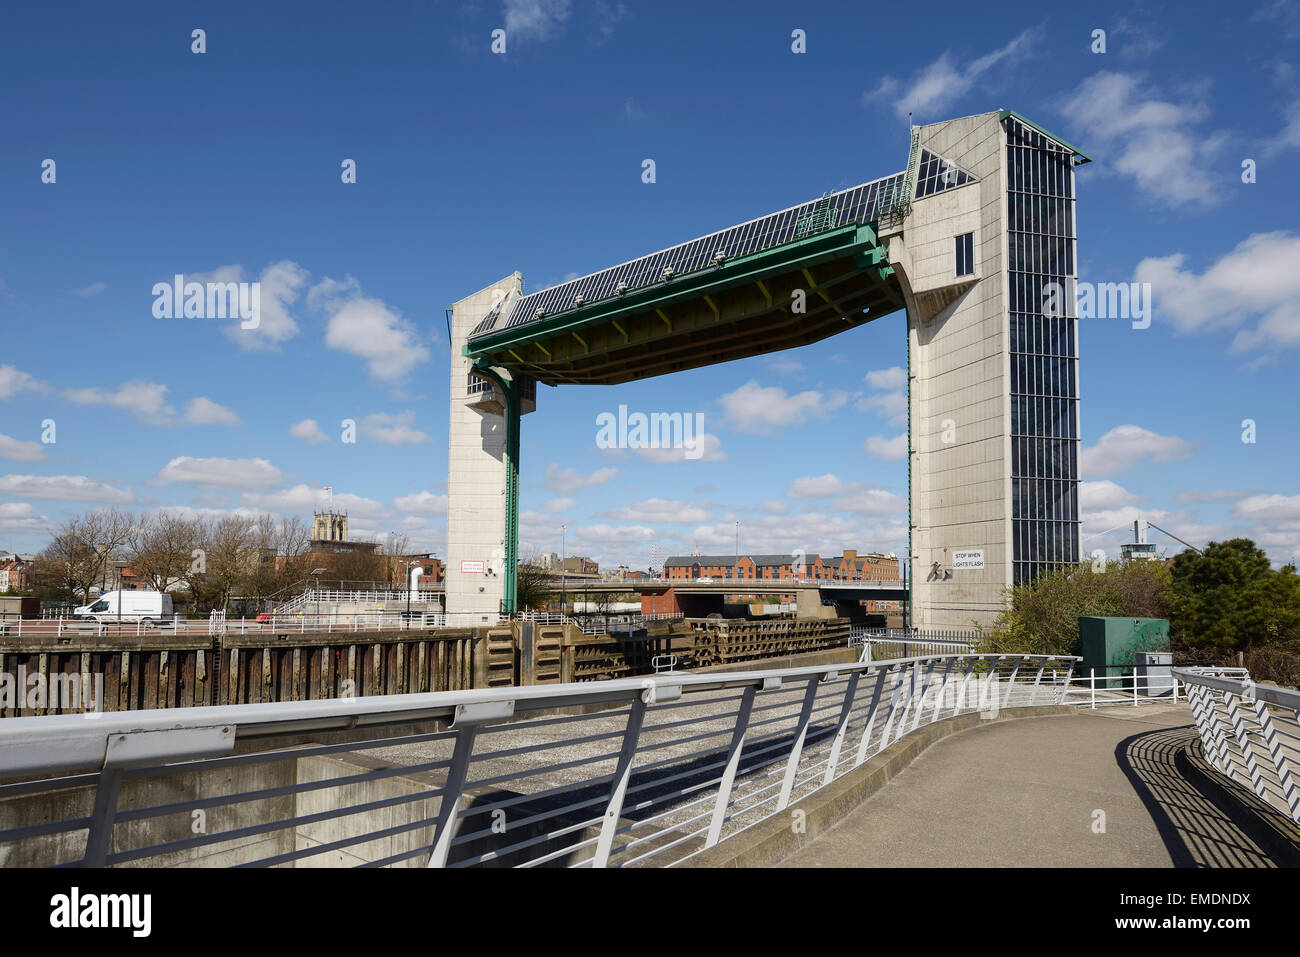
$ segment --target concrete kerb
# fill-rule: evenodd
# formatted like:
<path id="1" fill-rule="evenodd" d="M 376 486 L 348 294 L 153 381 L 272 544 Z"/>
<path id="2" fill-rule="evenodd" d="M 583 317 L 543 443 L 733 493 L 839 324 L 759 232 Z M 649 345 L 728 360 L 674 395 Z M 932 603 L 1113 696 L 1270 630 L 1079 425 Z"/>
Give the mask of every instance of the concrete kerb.
<path id="1" fill-rule="evenodd" d="M 803 810 L 805 831 L 797 834 L 792 830 L 790 813 L 778 814 L 726 840 L 678 865 L 688 867 L 766 867 L 778 864 L 815 837 L 831 829 L 848 814 L 878 791 L 933 743 L 945 737 L 995 722 L 1025 718 L 1078 715 L 1078 709 L 1066 704 L 1001 709 L 996 718 L 989 719 L 973 713 L 946 719 L 918 728 L 830 785 L 791 805 L 786 811 Z"/>
<path id="2" fill-rule="evenodd" d="M 1214 795 L 1227 813 L 1282 867 L 1300 867 L 1300 826 L 1241 784 L 1223 776 L 1208 763 L 1199 737 L 1193 737 L 1179 755 L 1182 768 L 1193 784 Z"/>

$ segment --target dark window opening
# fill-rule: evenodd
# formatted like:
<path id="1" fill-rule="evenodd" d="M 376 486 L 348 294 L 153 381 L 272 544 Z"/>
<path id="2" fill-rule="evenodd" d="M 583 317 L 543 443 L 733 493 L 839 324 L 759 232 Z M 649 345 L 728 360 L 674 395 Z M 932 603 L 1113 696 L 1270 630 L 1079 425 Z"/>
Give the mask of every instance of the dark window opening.
<path id="1" fill-rule="evenodd" d="M 955 237 L 956 271 L 956 276 L 960 277 L 974 274 L 973 233 L 967 233 Z"/>

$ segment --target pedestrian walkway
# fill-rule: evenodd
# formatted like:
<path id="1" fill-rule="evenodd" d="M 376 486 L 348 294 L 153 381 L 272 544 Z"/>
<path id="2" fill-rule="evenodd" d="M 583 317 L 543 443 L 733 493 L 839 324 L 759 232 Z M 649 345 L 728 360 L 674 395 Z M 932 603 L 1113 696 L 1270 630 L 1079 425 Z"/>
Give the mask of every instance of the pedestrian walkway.
<path id="1" fill-rule="evenodd" d="M 990 722 L 936 742 L 867 801 L 783 862 L 787 867 L 971 866 L 1040 867 L 1274 867 L 1268 855 L 1226 812 L 1219 797 L 1182 772 L 1179 755 L 1196 734 L 1186 702 L 1080 711 L 1077 715 Z"/>

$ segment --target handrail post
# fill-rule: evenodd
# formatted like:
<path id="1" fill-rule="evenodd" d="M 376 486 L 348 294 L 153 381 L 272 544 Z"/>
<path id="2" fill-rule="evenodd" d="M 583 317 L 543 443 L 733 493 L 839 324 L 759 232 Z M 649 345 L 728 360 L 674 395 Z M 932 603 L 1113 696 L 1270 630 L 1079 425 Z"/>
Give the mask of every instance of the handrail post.
<path id="1" fill-rule="evenodd" d="M 743 747 L 745 736 L 757 690 L 754 685 L 744 689 L 729 749 L 728 758 L 721 780 L 705 844 L 706 848 L 716 845 L 720 839 Z"/>
<path id="2" fill-rule="evenodd" d="M 1096 669 L 1094 665 L 1090 670 L 1091 707 L 1094 711 L 1096 707 L 1096 694 L 1095 673 Z"/>
<path id="3" fill-rule="evenodd" d="M 105 866 L 113 832 L 122 775 L 121 768 L 108 768 L 100 771 L 84 853 L 80 866 L 100 868 Z"/>
<path id="4" fill-rule="evenodd" d="M 1272 759 L 1278 780 L 1283 790 L 1283 796 L 1293 820 L 1300 824 L 1300 796 L 1297 792 L 1290 770 L 1289 761 L 1280 744 L 1266 704 L 1256 698 L 1254 706 L 1260 731 Z"/>
<path id="5" fill-rule="evenodd" d="M 877 753 L 884 750 L 891 743 L 890 738 L 899 698 L 902 692 L 902 688 L 908 677 L 909 666 L 900 666 L 898 673 L 898 678 L 892 689 L 891 699 L 886 721 Z"/>
<path id="6" fill-rule="evenodd" d="M 443 790 L 437 827 L 427 866 L 431 868 L 445 868 L 458 819 L 460 800 L 466 780 L 477 731 L 477 724 L 470 724 L 461 728 L 458 733 L 451 763 Z"/>
<path id="7" fill-rule="evenodd" d="M 868 708 L 867 719 L 858 749 L 854 767 L 860 766 L 864 762 L 876 717 L 878 713 L 878 704 L 889 668 L 880 668 L 877 673 L 877 679 Z"/>
<path id="8" fill-rule="evenodd" d="M 937 721 L 942 710 L 944 696 L 949 681 L 949 677 L 956 659 L 950 656 L 946 662 L 942 680 L 936 698 L 935 706 L 930 723 Z"/>
<path id="9" fill-rule="evenodd" d="M 776 810 L 780 811 L 787 807 L 792 793 L 798 766 L 806 736 L 807 729 L 820 678 L 818 674 L 809 679 L 797 725 L 796 737 L 786 766 Z"/>
<path id="10" fill-rule="evenodd" d="M 628 718 L 619 759 L 614 775 L 614 785 L 605 813 L 592 864 L 593 867 L 602 868 L 607 866 L 613 841 L 620 817 L 647 707 L 644 695 L 633 702 Z"/>
<path id="11" fill-rule="evenodd" d="M 1069 692 L 1075 665 L 1075 661 L 1071 658 L 1064 682 L 1061 687 L 1061 692 L 1054 703 L 1062 705 L 1066 703 L 1066 699 Z"/>
<path id="12" fill-rule="evenodd" d="M 861 673 L 855 670 L 849 677 L 836 733 L 828 758 L 826 771 L 823 778 L 823 786 L 830 784 L 833 779 L 847 728 Z"/>

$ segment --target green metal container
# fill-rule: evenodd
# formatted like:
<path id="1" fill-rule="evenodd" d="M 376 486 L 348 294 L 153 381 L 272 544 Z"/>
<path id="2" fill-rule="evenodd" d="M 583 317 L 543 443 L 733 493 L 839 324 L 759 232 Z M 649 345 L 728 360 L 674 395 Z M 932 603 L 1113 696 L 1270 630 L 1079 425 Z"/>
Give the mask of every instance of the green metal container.
<path id="1" fill-rule="evenodd" d="M 1146 651 L 1170 651 L 1169 624 L 1165 619 L 1086 616 L 1079 618 L 1080 652 L 1083 659 L 1078 673 L 1086 679 L 1095 667 L 1098 688 L 1120 688 L 1133 670 L 1135 653 Z"/>

